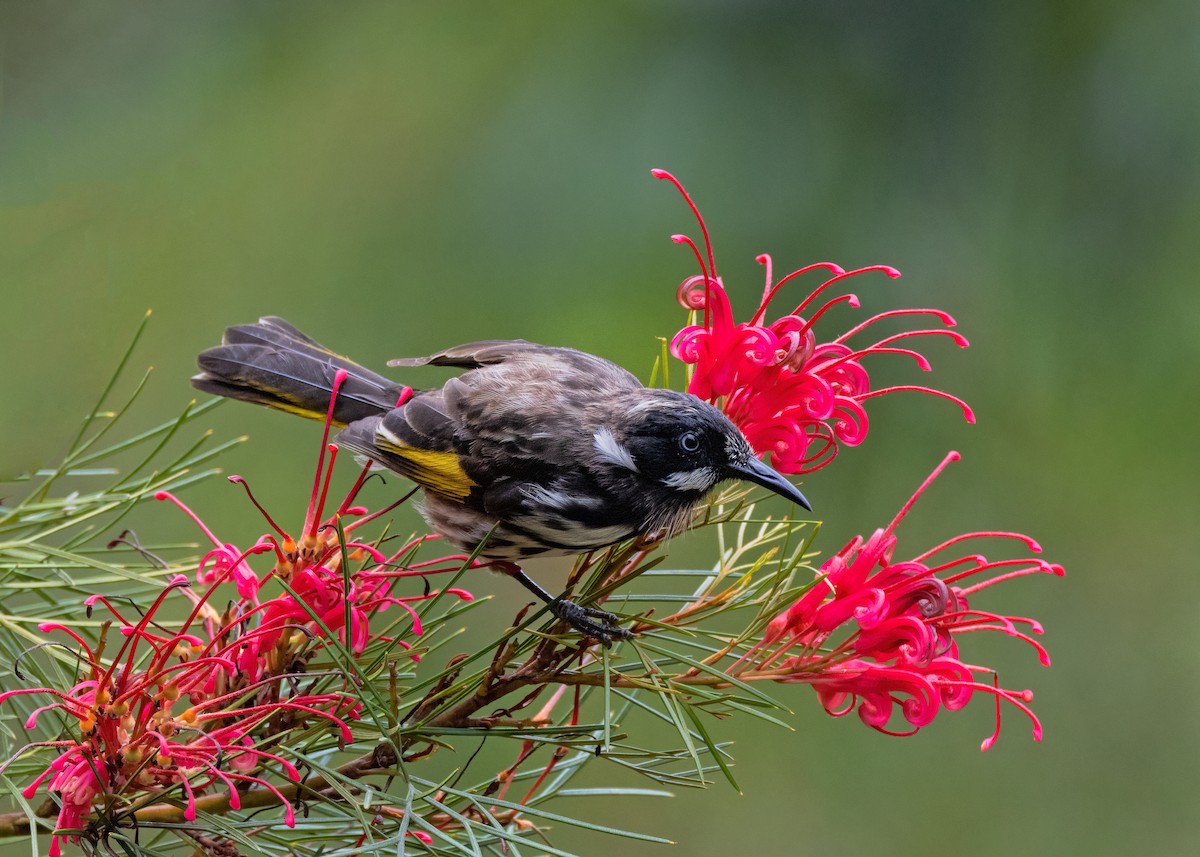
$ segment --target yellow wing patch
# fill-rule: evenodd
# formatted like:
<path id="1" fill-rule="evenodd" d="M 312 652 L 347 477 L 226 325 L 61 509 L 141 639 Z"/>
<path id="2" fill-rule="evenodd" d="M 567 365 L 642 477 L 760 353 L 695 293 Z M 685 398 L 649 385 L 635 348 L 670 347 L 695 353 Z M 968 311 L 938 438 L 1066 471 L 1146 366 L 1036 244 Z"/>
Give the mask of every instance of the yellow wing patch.
<path id="1" fill-rule="evenodd" d="M 268 406 L 281 411 L 316 420 L 324 421 L 328 414 L 327 410 L 318 410 L 302 406 L 280 398 L 269 400 L 259 400 Z M 336 427 L 344 427 L 345 423 L 337 420 L 332 420 L 331 424 Z"/>
<path id="2" fill-rule="evenodd" d="M 446 497 L 460 501 L 465 500 L 476 483 L 463 470 L 457 454 L 451 451 L 424 450 L 377 437 L 376 442 L 381 449 L 395 456 L 395 460 L 391 462 L 401 473 L 426 489 Z"/>

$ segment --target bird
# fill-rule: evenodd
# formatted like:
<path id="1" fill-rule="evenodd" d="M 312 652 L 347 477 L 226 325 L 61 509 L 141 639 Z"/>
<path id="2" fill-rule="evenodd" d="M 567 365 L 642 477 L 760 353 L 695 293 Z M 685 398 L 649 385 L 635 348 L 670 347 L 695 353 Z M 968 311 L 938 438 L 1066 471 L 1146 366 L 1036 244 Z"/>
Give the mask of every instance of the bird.
<path id="1" fill-rule="evenodd" d="M 686 528 L 696 507 L 723 481 L 738 480 L 753 482 L 811 511 L 807 498 L 787 479 L 757 457 L 743 434 L 717 407 L 689 393 L 644 386 L 634 375 L 609 360 L 575 349 L 518 340 L 479 340 L 422 357 L 388 361 L 390 367 L 453 367 L 464 371 L 439 386 L 414 391 L 329 350 L 279 317 L 267 316 L 254 323 L 227 327 L 220 344 L 201 352 L 192 385 L 201 391 L 315 419 L 330 419 L 340 430 L 334 442 L 376 465 L 409 479 L 424 491 L 417 509 L 432 530 L 517 581 L 549 606 L 549 611 L 582 634 L 606 644 L 632 636 L 615 615 L 550 593 L 525 573 L 520 564 L 531 557 L 577 555 L 637 537 L 668 537 Z M 347 373 L 331 406 L 330 400 L 339 371 Z"/>

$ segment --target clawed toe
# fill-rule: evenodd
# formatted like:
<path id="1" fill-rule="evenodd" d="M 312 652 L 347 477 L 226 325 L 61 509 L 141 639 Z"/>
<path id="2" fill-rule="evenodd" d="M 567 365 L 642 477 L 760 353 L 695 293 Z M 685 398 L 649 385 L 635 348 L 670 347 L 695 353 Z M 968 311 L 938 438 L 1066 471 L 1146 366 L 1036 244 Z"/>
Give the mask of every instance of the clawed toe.
<path id="1" fill-rule="evenodd" d="M 619 617 L 612 613 L 598 609 L 581 606 L 572 601 L 559 598 L 550 603 L 551 613 L 585 635 L 593 637 L 606 646 L 611 645 L 613 639 L 629 639 L 633 636 L 632 632 L 618 625 Z"/>

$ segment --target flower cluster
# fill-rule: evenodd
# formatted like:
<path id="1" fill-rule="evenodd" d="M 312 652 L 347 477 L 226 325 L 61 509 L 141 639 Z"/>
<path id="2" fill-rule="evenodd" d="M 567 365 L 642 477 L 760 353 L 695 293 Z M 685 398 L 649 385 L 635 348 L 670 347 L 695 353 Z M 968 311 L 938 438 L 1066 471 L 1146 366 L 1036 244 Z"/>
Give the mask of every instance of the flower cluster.
<path id="1" fill-rule="evenodd" d="M 39 627 L 44 632 L 62 632 L 77 644 L 83 669 L 81 680 L 65 692 L 49 688 L 24 688 L 0 693 L 0 702 L 19 695 L 49 695 L 53 701 L 34 710 L 24 725 L 32 730 L 43 713 L 56 710 L 78 722 L 78 737 L 49 743 L 61 752 L 22 793 L 30 799 L 47 780 L 50 792 L 59 796 L 61 807 L 50 855 L 58 855 L 60 838 L 75 840 L 97 804 L 112 814 L 137 795 L 165 796 L 177 788 L 184 792 L 184 818 L 195 819 L 197 797 L 224 786 L 232 809 L 239 806 L 238 782 L 256 784 L 275 793 L 286 808 L 286 823 L 293 824 L 293 808 L 266 776 L 267 769 L 276 764 L 291 781 L 300 779 L 295 767 L 283 757 L 264 749 L 253 739 L 265 730 L 332 724 L 341 743 L 352 740 L 348 721 L 357 717 L 359 704 L 345 692 L 290 687 L 281 681 L 284 671 L 259 670 L 256 678 L 239 670 L 239 651 L 246 645 L 234 619 L 211 633 L 193 633 L 192 628 L 209 599 L 201 595 L 187 618 L 174 630 L 167 630 L 158 615 L 172 593 L 190 587 L 187 577 L 180 575 L 171 580 L 140 618 L 127 617 L 102 595 L 87 598 L 88 608 L 101 604 L 118 624 L 123 640 L 111 660 L 104 657 L 108 633 L 93 645 L 68 626 L 49 622 Z"/>
<path id="2" fill-rule="evenodd" d="M 484 565 L 461 552 L 417 561 L 432 533 L 384 550 L 385 540 L 362 536 L 365 527 L 411 497 L 372 512 L 357 501 L 372 472 L 368 461 L 341 502 L 327 501 L 339 450 L 328 440 L 337 396 L 348 374 L 337 372 L 304 521 L 294 535 L 279 527 L 239 476 L 232 476 L 270 529 L 246 549 L 219 539 L 197 514 L 168 491 L 154 495 L 189 515 L 212 545 L 192 571 L 170 575 L 148 605 L 98 594 L 85 599 L 86 608 L 107 613 L 95 638 L 63 623 L 41 623 L 40 631 L 67 639 L 80 669 L 69 688 L 31 687 L 0 691 L 0 704 L 25 705 L 27 730 L 51 713 L 72 726 L 52 740 L 30 743 L 0 767 L 29 751 L 49 751 L 49 762 L 22 792 L 28 800 L 44 789 L 58 802 L 57 827 L 48 853 L 58 857 L 64 842 L 101 840 L 111 829 L 147 818 L 194 821 L 203 813 L 278 805 L 288 826 L 295 825 L 295 801 L 322 788 L 297 770 L 298 760 L 354 743 L 376 737 L 356 692 L 355 658 L 404 649 L 403 658 L 419 659 L 412 642 L 422 635 L 421 603 L 443 595 L 470 601 L 463 589 L 432 587 L 432 576 Z M 983 749 L 997 741 L 1005 702 L 1029 717 L 1037 741 L 1042 731 L 1029 691 L 1004 688 L 994 670 L 963 659 L 963 634 L 989 630 L 1022 641 L 1048 666 L 1036 620 L 981 609 L 981 593 L 1001 583 L 1036 574 L 1063 575 L 1061 566 L 1039 559 L 1040 545 L 1020 533 L 989 531 L 960 534 L 906 560 L 897 559 L 897 527 L 916 501 L 957 453 L 949 454 L 886 527 L 853 540 L 826 561 L 798 595 L 779 596 L 777 613 L 699 662 L 689 658 L 668 688 L 685 705 L 698 705 L 689 688 L 724 688 L 751 681 L 810 685 L 829 715 L 856 713 L 865 724 L 890 735 L 914 735 L 944 710 L 958 710 L 980 695 L 995 701 L 996 721 Z M 671 174 L 654 170 L 681 192 L 704 234 L 702 243 L 676 235 L 695 255 L 701 274 L 683 280 L 676 295 L 694 321 L 673 337 L 670 351 L 690 367 L 689 392 L 720 407 L 779 472 L 795 474 L 817 470 L 868 435 L 867 401 L 901 390 L 918 391 L 955 402 L 970 423 L 975 417 L 962 399 L 918 385 L 876 386 L 864 366 L 879 355 L 897 355 L 931 369 L 910 341 L 939 336 L 966 347 L 949 314 L 935 309 L 898 309 L 877 313 L 834 339 L 818 340 L 814 326 L 833 306 L 860 304 L 844 283 L 872 271 L 897 278 L 897 270 L 879 265 L 848 271 L 829 263 L 810 264 L 774 281 L 770 256 L 758 256 L 767 273 L 762 299 L 748 322 L 735 322 L 705 223 L 690 196 Z M 490 829 L 533 830 L 522 814 L 573 748 L 592 745 L 591 726 L 580 726 L 585 687 L 615 686 L 634 694 L 657 688 L 671 658 L 644 660 L 651 680 L 587 669 L 598 663 L 587 647 L 544 636 L 526 654 L 512 631 L 502 639 L 488 668 L 460 678 L 463 665 L 479 656 L 458 655 L 409 707 L 411 742 L 377 744 L 363 757 L 375 773 L 429 755 L 449 734 L 505 728 L 523 741 L 516 759 L 489 787 L 494 804 L 452 812 L 440 803 L 455 789 L 435 790 L 425 803 L 437 811 L 422 821 L 443 832 L 467 829 L 484 816 Z M 749 580 L 768 564 L 766 552 L 736 584 L 717 574 L 674 614 L 636 622 L 631 646 L 647 628 L 681 628 L 727 607 L 747 606 L 766 591 Z M 657 564 L 657 541 L 635 541 L 607 551 L 598 571 L 589 556 L 577 564 L 569 587 L 588 577 L 610 590 Z M 420 808 L 376 804 L 353 849 L 365 845 L 373 826 L 404 818 L 404 834 L 431 845 L 430 833 L 406 828 Z M 788 282 L 818 271 L 824 278 L 790 313 L 768 320 L 770 307 Z M 889 318 L 929 320 L 865 345 L 850 343 Z M 991 560 L 976 548 L 982 542 L 1022 547 L 1022 557 Z M 504 803 L 511 785 L 528 775 L 534 782 L 519 803 Z M 540 773 L 523 767 L 537 750 L 557 745 Z M 557 684 L 535 716 L 520 714 Z M 791 583 L 790 569 L 780 567 L 777 592 Z M 555 717 L 555 708 L 570 698 L 570 712 Z M 385 745 L 393 755 L 383 763 L 375 755 Z M 488 716 L 477 711 L 504 702 Z"/>
<path id="3" fill-rule="evenodd" d="M 932 721 L 942 706 L 951 711 L 963 708 L 977 691 L 991 694 L 997 702 L 996 729 L 981 745 L 988 750 L 1000 732 L 1000 701 L 1010 703 L 1032 719 L 1034 738 L 1041 739 L 1041 724 L 1028 706 L 1032 693 L 1001 688 L 992 670 L 963 661 L 957 643 L 962 634 L 979 631 L 997 631 L 1032 645 L 1042 665 L 1051 663 L 1045 649 L 1032 637 L 1043 630 L 1033 619 L 987 612 L 973 605 L 977 593 L 1001 582 L 1032 574 L 1063 575 L 1063 568 L 1035 557 L 990 560 L 978 552 L 947 558 L 947 551 L 978 539 L 1013 539 L 1037 554 L 1042 548 L 1030 537 L 1012 532 L 975 532 L 956 536 L 904 562 L 895 559 L 897 525 L 928 485 L 959 454 L 951 452 L 886 528 L 878 530 L 868 539 L 857 537 L 822 565 L 820 576 L 789 609 L 771 620 L 762 639 L 731 671 L 738 676 L 811 684 L 827 712 L 838 717 L 856 709 L 864 723 L 888 734 L 912 734 Z M 890 728 L 897 707 L 908 726 L 899 732 Z M 993 676 L 992 684 L 979 680 L 980 674 Z"/>
<path id="4" fill-rule="evenodd" d="M 864 403 L 869 399 L 908 389 L 952 400 L 960 406 L 968 422 L 974 422 L 973 412 L 961 399 L 930 387 L 907 385 L 874 388 L 862 361 L 872 355 L 893 354 L 911 357 L 924 372 L 930 369 L 929 361 L 917 351 L 896 344 L 915 337 L 942 336 L 965 348 L 967 340 L 952 329 L 955 320 L 947 313 L 934 309 L 897 309 L 876 314 L 831 341 L 819 342 L 814 331 L 815 322 L 837 303 L 859 307 L 858 297 L 848 292 L 826 299 L 826 292 L 859 275 L 877 271 L 895 279 L 900 272 L 888 266 L 873 266 L 847 271 L 832 263 L 819 263 L 800 268 L 773 282 L 771 257 L 763 253 L 756 260 L 767 269 L 763 298 L 749 322 L 735 323 L 722 279 L 718 276 L 708 230 L 695 204 L 674 175 L 655 169 L 654 176 L 671 181 L 687 201 L 701 228 L 705 253 L 686 235 L 672 235 L 672 240 L 692 248 L 702 273 L 684 280 L 677 291 L 679 302 L 690 311 L 702 314 L 701 323 L 690 325 L 678 332 L 671 342 L 672 354 L 693 367 L 688 391 L 721 407 L 760 455 L 770 451 L 775 470 L 796 474 L 814 471 L 830 463 L 841 445 L 856 446 L 866 438 L 869 424 Z M 785 284 L 810 272 L 822 272 L 826 278 L 791 312 L 767 323 L 767 309 Z M 944 327 L 910 330 L 886 336 L 869 345 L 850 345 L 850 341 L 883 319 L 905 316 L 928 316 Z"/>
<path id="5" fill-rule="evenodd" d="M 176 574 L 139 616 L 126 615 L 108 598 L 97 594 L 85 600 L 89 614 L 98 604 L 112 615 L 95 644 L 64 624 L 46 623 L 40 630 L 65 634 L 79 648 L 82 676 L 71 689 L 23 688 L 0 693 L 0 701 L 31 694 L 50 696 L 52 701 L 34 710 L 24 725 L 31 730 L 44 712 L 56 710 L 78 722 L 78 737 L 28 746 L 54 748 L 59 754 L 22 793 L 29 799 L 45 784 L 61 805 L 50 857 L 60 854 L 60 844 L 85 834 L 94 811 L 107 818 L 147 801 L 182 800 L 184 819 L 195 819 L 201 797 L 237 810 L 242 800 L 238 789 L 253 784 L 271 792 L 285 809 L 285 824 L 294 825 L 294 810 L 288 796 L 269 777 L 279 774 L 296 783 L 300 778 L 296 767 L 279 753 L 271 737 L 285 731 L 333 728 L 341 746 L 353 740 L 350 725 L 362 707 L 353 694 L 334 687 L 342 673 L 307 669 L 308 662 L 335 638 L 356 655 L 374 641 L 411 648 L 411 643 L 383 632 L 402 625 L 398 620 L 381 630 L 371 626 L 382 610 L 395 605 L 406 613 L 404 633 L 420 636 L 421 622 L 411 603 L 438 595 L 427 587 L 418 595 L 396 595 L 393 590 L 401 579 L 460 570 L 469 558 L 457 554 L 419 562 L 412 561 L 419 546 L 433 536 L 414 539 L 389 555 L 355 536 L 357 529 L 393 507 L 371 514 L 354 502 L 369 473 L 366 466 L 342 503 L 326 518 L 324 509 L 338 448 L 328 442 L 327 421 L 311 497 L 300 538 L 289 537 L 249 495 L 274 530 L 245 551 L 219 540 L 195 513 L 167 491 L 155 497 L 175 503 L 198 524 L 214 546 L 200 561 L 193 580 Z M 163 607 L 179 592 L 192 602 L 182 622 L 164 618 Z M 274 554 L 274 565 L 261 576 L 251 565 L 252 556 Z M 124 638 L 113 657 L 104 657 L 113 623 Z M 278 579 L 282 593 L 264 600 L 262 591 L 272 577 Z M 469 601 L 471 594 L 452 587 L 446 593 Z M 224 595 L 231 583 L 237 597 Z M 247 489 L 244 479 L 230 478 Z"/>

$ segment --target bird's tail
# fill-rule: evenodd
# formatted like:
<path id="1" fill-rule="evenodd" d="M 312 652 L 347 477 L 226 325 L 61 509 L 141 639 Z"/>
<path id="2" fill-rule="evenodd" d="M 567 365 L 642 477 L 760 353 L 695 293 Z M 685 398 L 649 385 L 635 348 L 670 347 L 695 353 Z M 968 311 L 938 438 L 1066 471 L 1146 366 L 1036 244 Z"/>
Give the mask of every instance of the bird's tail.
<path id="1" fill-rule="evenodd" d="M 226 328 L 221 345 L 203 351 L 197 358 L 201 373 L 192 378 L 193 386 L 204 392 L 264 405 L 313 419 L 324 419 L 328 411 L 336 373 L 343 369 L 349 374 L 340 388 L 333 414 L 333 423 L 342 425 L 383 413 L 395 407 L 403 387 L 323 347 L 280 318 L 268 316 L 253 324 Z"/>

